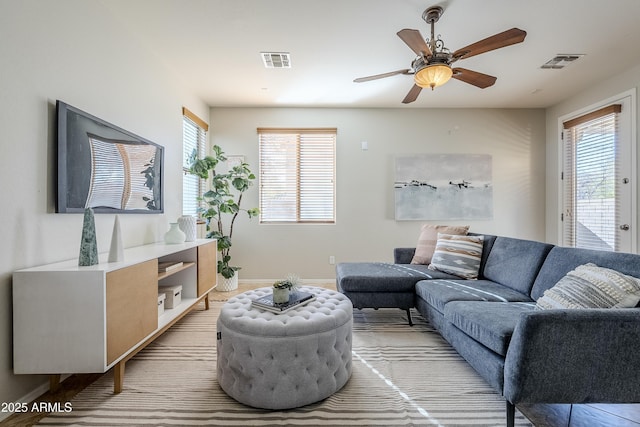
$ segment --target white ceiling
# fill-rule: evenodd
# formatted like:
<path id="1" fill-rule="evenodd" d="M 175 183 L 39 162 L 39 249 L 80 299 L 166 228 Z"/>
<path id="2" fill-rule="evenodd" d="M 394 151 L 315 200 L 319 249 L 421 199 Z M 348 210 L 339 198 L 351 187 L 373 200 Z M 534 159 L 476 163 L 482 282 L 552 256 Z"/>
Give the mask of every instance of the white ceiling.
<path id="1" fill-rule="evenodd" d="M 442 108 L 453 107 L 511 108 L 542 108 L 552 105 L 640 62 L 640 0 L 446 0 L 146 0 L 102 0 L 103 5 L 132 32 L 134 37 L 211 106 L 241 106 Z M 433 91 L 423 90 L 416 102 L 405 106 L 401 101 L 412 86 L 412 76 L 400 75 L 363 83 L 353 83 L 354 78 L 408 68 L 415 55 L 395 34 L 403 28 L 417 29 L 427 38 L 431 30 L 421 17 L 424 10 L 433 5 L 444 6 L 444 14 L 434 27 L 451 51 L 516 26 L 528 33 L 524 42 L 457 62 L 457 66 L 496 76 L 496 85 L 482 90 L 454 79 Z M 292 69 L 265 69 L 259 54 L 264 51 L 292 53 Z M 586 54 L 583 58 L 561 70 L 544 70 L 539 67 L 558 54 Z"/>

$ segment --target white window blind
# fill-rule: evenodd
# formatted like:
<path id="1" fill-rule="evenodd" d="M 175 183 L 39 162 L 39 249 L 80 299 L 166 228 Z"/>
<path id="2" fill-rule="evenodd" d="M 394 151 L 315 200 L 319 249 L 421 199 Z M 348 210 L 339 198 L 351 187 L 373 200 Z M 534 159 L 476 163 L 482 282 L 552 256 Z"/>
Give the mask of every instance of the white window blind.
<path id="1" fill-rule="evenodd" d="M 335 223 L 335 167 L 336 129 L 268 129 L 258 128 L 259 140 L 260 170 L 259 174 L 260 194 L 260 223 L 274 222 L 295 223 Z"/>
<path id="2" fill-rule="evenodd" d="M 622 180 L 619 170 L 618 123 L 617 116 L 621 109 L 621 105 L 615 104 L 563 123 L 564 130 L 563 137 L 565 150 L 564 183 L 564 197 L 565 203 L 563 215 L 564 227 L 564 241 L 566 245 L 581 248 L 614 251 L 619 250 L 620 198 L 620 187 Z"/>
<path id="3" fill-rule="evenodd" d="M 183 208 L 183 215 L 198 216 L 198 209 L 200 205 L 198 199 L 203 193 L 204 181 L 198 177 L 189 173 L 190 162 L 190 158 L 195 149 L 198 158 L 203 158 L 205 154 L 206 140 L 206 133 L 208 129 L 208 125 L 184 107 L 183 109 Z"/>

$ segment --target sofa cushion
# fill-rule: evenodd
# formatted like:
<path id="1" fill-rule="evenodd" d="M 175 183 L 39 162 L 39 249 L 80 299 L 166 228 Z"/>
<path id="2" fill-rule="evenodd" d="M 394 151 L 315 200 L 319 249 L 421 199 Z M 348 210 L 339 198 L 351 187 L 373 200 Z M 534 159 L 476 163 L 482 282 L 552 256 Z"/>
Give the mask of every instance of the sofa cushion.
<path id="1" fill-rule="evenodd" d="M 497 237 L 489 254 L 484 269 L 484 278 L 491 280 L 525 294 L 529 295 L 537 275 L 546 257 L 553 245 L 545 243 L 499 236 Z"/>
<path id="2" fill-rule="evenodd" d="M 640 255 L 626 253 L 601 251 L 575 248 L 561 247 L 554 247 L 549 253 L 532 288 L 531 295 L 534 300 L 539 299 L 547 289 L 551 288 L 563 277 L 570 271 L 581 265 L 588 263 L 593 263 L 601 267 L 612 269 L 627 275 L 636 277 L 640 277 Z"/>
<path id="3" fill-rule="evenodd" d="M 338 290 L 349 292 L 409 292 L 413 293 L 415 284 L 420 280 L 436 278 L 455 278 L 455 276 L 442 272 L 429 270 L 426 265 L 422 265 L 378 263 L 356 263 L 339 263 L 336 267 L 336 278 Z"/>
<path id="4" fill-rule="evenodd" d="M 483 246 L 483 236 L 469 236 L 451 235 L 439 233 L 435 251 L 431 262 L 428 267 L 431 270 L 443 271 L 443 272 L 467 279 L 477 279 L 479 271 Z"/>
<path id="5" fill-rule="evenodd" d="M 568 273 L 554 286 L 546 291 L 537 301 L 536 307 L 540 309 L 610 308 L 628 308 L 636 306 L 640 300 L 640 279 L 625 275 L 614 270 L 600 267 L 592 263 L 579 266 Z"/>
<path id="6" fill-rule="evenodd" d="M 488 302 L 466 301 L 452 301 L 445 306 L 444 316 L 446 320 L 475 340 L 499 354 L 505 356 L 515 327 L 519 320 L 521 313 L 533 311 L 535 307 L 535 302 Z"/>
<path id="7" fill-rule="evenodd" d="M 470 226 L 458 226 L 436 225 L 426 224 L 422 226 L 420 235 L 416 247 L 411 264 L 423 264 L 428 265 L 431 261 L 436 246 L 438 233 L 454 235 L 466 235 Z"/>
<path id="8" fill-rule="evenodd" d="M 483 279 L 484 277 L 484 267 L 486 263 L 488 256 L 490 253 L 497 236 L 493 235 L 473 233 L 468 233 L 468 235 L 477 235 L 475 236 L 483 235 L 483 248 L 482 252 L 481 261 L 478 278 Z"/>
<path id="9" fill-rule="evenodd" d="M 394 250 L 394 263 L 399 264 L 410 264 L 415 252 L 415 247 L 395 247 Z"/>
<path id="10" fill-rule="evenodd" d="M 455 301 L 482 301 L 505 302 L 532 302 L 528 295 L 523 294 L 512 289 L 487 280 L 476 280 L 478 281 L 438 279 L 439 280 L 423 280 L 418 282 L 415 286 L 416 295 L 424 300 L 430 305 L 443 314 L 446 304 Z"/>

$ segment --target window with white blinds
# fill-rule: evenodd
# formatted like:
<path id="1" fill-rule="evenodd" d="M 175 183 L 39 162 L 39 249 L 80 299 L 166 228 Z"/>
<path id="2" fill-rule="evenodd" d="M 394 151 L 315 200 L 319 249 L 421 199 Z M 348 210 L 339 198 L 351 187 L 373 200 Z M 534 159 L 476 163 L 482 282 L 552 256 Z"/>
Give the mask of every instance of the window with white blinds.
<path id="1" fill-rule="evenodd" d="M 335 223 L 335 194 L 336 136 L 337 132 L 336 128 L 325 129 L 271 129 L 259 128 L 259 153 L 260 223 Z"/>
<path id="2" fill-rule="evenodd" d="M 620 187 L 624 181 L 620 175 L 618 136 L 618 114 L 621 110 L 621 104 L 615 104 L 568 121 L 564 122 L 563 140 L 565 152 L 565 163 L 563 176 L 565 205 L 562 219 L 564 223 L 564 241 L 565 245 L 581 248 L 614 251 L 619 250 L 620 216 Z"/>
<path id="3" fill-rule="evenodd" d="M 183 210 L 183 215 L 198 216 L 198 209 L 200 206 L 198 199 L 203 193 L 204 181 L 197 176 L 189 173 L 190 159 L 195 150 L 199 159 L 205 156 L 207 124 L 192 113 L 187 109 L 183 107 Z"/>

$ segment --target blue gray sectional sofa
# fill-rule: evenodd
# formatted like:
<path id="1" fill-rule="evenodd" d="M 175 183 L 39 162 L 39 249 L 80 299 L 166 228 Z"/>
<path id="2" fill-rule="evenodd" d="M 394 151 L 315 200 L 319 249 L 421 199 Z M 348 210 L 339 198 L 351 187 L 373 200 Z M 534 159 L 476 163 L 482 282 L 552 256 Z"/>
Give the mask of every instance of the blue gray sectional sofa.
<path id="1" fill-rule="evenodd" d="M 410 264 L 414 248 L 395 248 L 394 263 L 341 263 L 336 266 L 337 289 L 349 297 L 356 308 L 399 308 L 407 311 L 411 324 L 410 309 L 415 308 L 493 388 L 503 395 L 507 403 L 507 426 L 514 424 L 515 404 L 552 403 L 640 403 L 640 308 L 574 309 L 536 309 L 536 301 L 569 272 L 581 265 L 591 263 L 640 279 L 640 255 L 560 247 L 545 243 L 506 237 L 485 235 L 478 280 L 467 280 L 420 265 Z"/>

